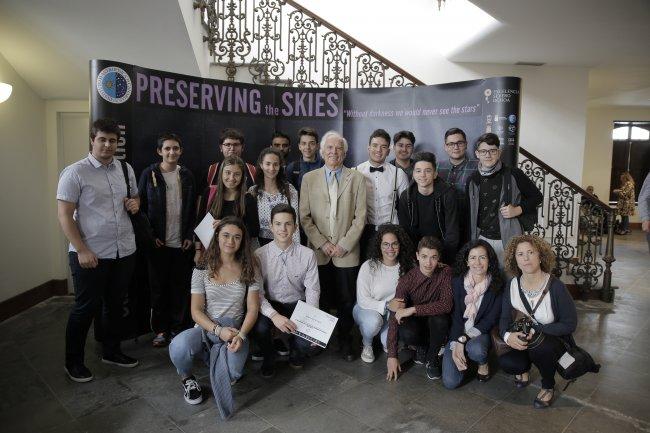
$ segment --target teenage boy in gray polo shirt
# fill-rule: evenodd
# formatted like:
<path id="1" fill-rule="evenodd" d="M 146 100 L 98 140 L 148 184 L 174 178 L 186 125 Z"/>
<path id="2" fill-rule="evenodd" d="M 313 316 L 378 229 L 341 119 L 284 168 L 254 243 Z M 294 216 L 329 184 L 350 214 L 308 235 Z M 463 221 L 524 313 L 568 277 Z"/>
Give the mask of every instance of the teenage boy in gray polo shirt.
<path id="1" fill-rule="evenodd" d="M 123 300 L 134 269 L 136 248 L 134 232 L 127 212 L 136 213 L 139 208 L 136 179 L 132 168 L 127 164 L 132 198 L 127 198 L 127 188 L 121 163 L 114 156 L 120 135 L 120 129 L 115 121 L 108 119 L 99 119 L 93 123 L 90 133 L 90 152 L 87 157 L 65 168 L 61 174 L 57 190 L 58 218 L 63 231 L 70 243 L 69 252 L 69 262 L 75 290 L 75 303 L 69 317 L 66 330 L 66 349 L 65 370 L 72 381 L 87 382 L 94 378 L 84 363 L 85 342 L 90 325 L 97 311 L 102 305 L 103 351 L 102 362 L 125 367 L 136 367 L 138 361 L 121 353 L 119 329 Z"/>

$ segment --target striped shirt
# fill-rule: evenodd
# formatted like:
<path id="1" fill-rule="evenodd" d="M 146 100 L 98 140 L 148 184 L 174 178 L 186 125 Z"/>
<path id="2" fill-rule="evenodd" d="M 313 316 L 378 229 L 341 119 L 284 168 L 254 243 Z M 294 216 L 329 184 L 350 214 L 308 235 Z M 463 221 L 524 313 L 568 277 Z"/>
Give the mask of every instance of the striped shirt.
<path id="1" fill-rule="evenodd" d="M 206 299 L 206 313 L 210 319 L 214 321 L 220 318 L 225 317 L 234 319 L 239 326 L 243 320 L 244 316 L 246 298 L 246 285 L 239 280 L 221 284 L 216 283 L 210 278 L 207 270 L 194 269 L 191 282 L 191 294 L 203 294 Z M 257 281 L 249 286 L 247 290 L 259 291 L 262 285 L 261 281 Z"/>
<path id="2" fill-rule="evenodd" d="M 412 269 L 399 279 L 395 294 L 395 298 L 404 300 L 407 308 L 414 306 L 416 310 L 414 316 L 431 316 L 451 313 L 453 303 L 453 294 L 451 286 L 452 270 L 450 266 L 440 264 L 431 277 L 425 276 L 418 267 Z M 398 324 L 394 313 L 390 314 L 387 343 L 389 357 L 397 357 L 398 341 Z"/>

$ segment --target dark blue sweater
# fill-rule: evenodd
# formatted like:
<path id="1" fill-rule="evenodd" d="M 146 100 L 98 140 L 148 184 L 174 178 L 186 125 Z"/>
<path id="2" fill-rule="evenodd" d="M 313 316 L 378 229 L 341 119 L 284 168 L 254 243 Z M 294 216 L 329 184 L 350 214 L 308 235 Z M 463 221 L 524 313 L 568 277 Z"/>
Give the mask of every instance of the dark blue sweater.
<path id="1" fill-rule="evenodd" d="M 551 277 L 549 292 L 546 296 L 550 296 L 552 311 L 556 321 L 545 325 L 539 324 L 534 326 L 534 330 L 550 335 L 561 337 L 566 340 L 571 340 L 571 335 L 575 330 L 577 326 L 577 314 L 574 302 L 564 283 L 552 276 Z M 513 319 L 513 308 L 511 303 L 510 290 L 510 281 L 504 290 L 501 314 L 499 325 L 499 332 L 502 338 L 507 330 Z"/>
<path id="2" fill-rule="evenodd" d="M 502 292 L 496 293 L 489 288 L 484 294 L 475 318 L 474 327 L 478 329 L 483 334 L 489 334 L 492 328 L 497 325 L 501 311 L 502 301 Z M 459 276 L 452 279 L 453 301 L 454 303 L 451 315 L 452 321 L 449 337 L 449 341 L 456 341 L 459 336 L 465 333 L 464 328 L 466 320 L 463 316 L 466 307 L 464 300 L 466 294 L 463 277 Z"/>

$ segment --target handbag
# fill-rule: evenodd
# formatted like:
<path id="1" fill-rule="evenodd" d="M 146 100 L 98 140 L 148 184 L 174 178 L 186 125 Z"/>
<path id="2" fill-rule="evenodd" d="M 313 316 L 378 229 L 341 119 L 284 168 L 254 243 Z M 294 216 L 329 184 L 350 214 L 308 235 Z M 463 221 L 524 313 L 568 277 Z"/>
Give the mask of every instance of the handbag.
<path id="1" fill-rule="evenodd" d="M 551 280 L 550 276 L 537 303 L 532 309 L 529 302 L 521 287 L 520 277 L 517 277 L 517 284 L 520 298 L 528 314 L 521 313 L 521 316 L 515 318 L 508 328 L 508 332 L 521 332 L 528 335 L 533 328 L 535 323 L 534 319 L 534 315 L 547 293 L 548 293 Z M 541 332 L 534 332 L 530 340 L 528 341 L 527 348 L 532 349 L 536 347 L 543 342 L 545 335 Z"/>
<path id="2" fill-rule="evenodd" d="M 569 382 L 566 384 L 565 389 L 578 378 L 585 374 L 590 372 L 594 373 L 598 373 L 601 366 L 595 362 L 591 355 L 585 350 L 576 345 L 571 336 L 570 342 L 560 338 L 566 350 L 564 354 L 559 358 L 556 364 L 556 369 L 560 376 Z"/>
<path id="3" fill-rule="evenodd" d="M 152 250 L 155 246 L 155 237 L 149 220 L 146 214 L 140 210 L 134 214 L 127 212 L 132 224 L 135 236 L 136 245 L 137 249 L 145 252 Z M 127 189 L 127 197 L 131 199 L 131 188 L 126 164 L 120 160 L 121 165 L 125 180 Z"/>

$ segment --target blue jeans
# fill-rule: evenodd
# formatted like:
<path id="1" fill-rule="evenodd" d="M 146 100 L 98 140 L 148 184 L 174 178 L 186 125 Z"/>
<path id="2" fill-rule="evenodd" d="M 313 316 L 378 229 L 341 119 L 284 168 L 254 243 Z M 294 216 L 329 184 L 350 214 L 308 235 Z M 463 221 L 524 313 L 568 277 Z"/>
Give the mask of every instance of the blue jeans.
<path id="1" fill-rule="evenodd" d="M 194 358 L 198 358 L 207 364 L 209 363 L 209 351 L 202 341 L 202 328 L 198 327 L 194 327 L 186 330 L 176 336 L 169 345 L 169 351 L 171 360 L 176 368 L 179 375 L 184 379 L 192 375 L 193 365 Z M 238 380 L 242 376 L 249 349 L 248 338 L 237 352 L 227 352 L 227 358 L 228 368 L 231 380 Z"/>
<path id="2" fill-rule="evenodd" d="M 491 344 L 490 334 L 482 334 L 469 340 L 465 345 L 465 354 L 467 359 L 475 362 L 480 365 L 486 364 L 488 360 L 488 355 Z M 451 347 L 449 342 L 445 349 L 443 357 L 443 366 L 442 381 L 444 386 L 448 389 L 455 389 L 460 385 L 464 377 L 466 371 L 459 371 L 453 360 Z"/>
<path id="3" fill-rule="evenodd" d="M 387 342 L 388 320 L 376 311 L 375 310 L 365 309 L 356 304 L 353 308 L 353 317 L 355 322 L 359 327 L 360 332 L 362 336 L 363 345 L 368 346 L 372 345 L 372 341 L 377 334 L 380 334 L 380 339 L 384 348 L 386 348 Z"/>

